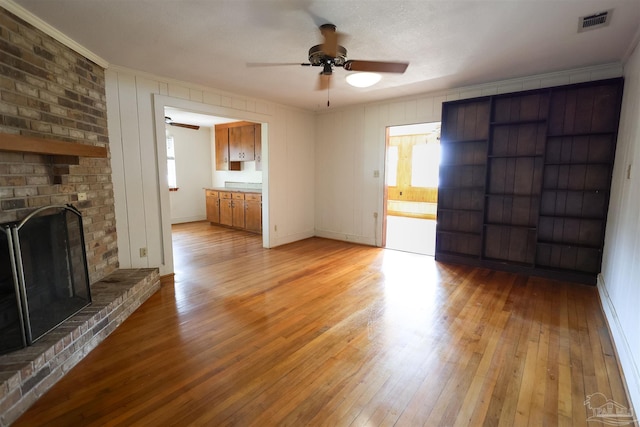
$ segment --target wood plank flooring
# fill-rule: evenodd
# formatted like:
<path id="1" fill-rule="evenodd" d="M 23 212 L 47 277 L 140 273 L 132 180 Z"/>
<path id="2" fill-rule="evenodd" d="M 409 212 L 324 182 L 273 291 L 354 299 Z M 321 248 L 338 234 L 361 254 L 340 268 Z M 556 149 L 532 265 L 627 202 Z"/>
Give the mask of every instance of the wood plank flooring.
<path id="1" fill-rule="evenodd" d="M 588 395 L 599 392 L 623 406 L 629 406 L 595 288 L 474 268 L 437 263 L 430 257 L 315 238 L 268 250 L 261 248 L 261 236 L 219 228 L 203 222 L 173 226 L 176 286 L 164 286 L 18 420 L 15 426 L 188 426 L 482 426 L 598 426 L 602 423 L 586 421 L 593 414 L 584 404 Z"/>

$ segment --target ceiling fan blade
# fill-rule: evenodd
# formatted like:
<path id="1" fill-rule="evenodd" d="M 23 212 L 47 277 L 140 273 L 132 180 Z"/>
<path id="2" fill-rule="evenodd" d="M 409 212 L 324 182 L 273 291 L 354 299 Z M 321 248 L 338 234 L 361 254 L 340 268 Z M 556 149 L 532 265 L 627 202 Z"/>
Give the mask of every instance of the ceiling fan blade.
<path id="1" fill-rule="evenodd" d="M 316 89 L 320 91 L 329 89 L 331 85 L 331 74 L 320 74 L 317 82 Z"/>
<path id="2" fill-rule="evenodd" d="M 410 63 L 406 62 L 393 62 L 375 61 L 353 60 L 349 60 L 344 63 L 343 67 L 345 70 L 352 71 L 377 72 L 400 73 L 404 73 Z"/>
<path id="3" fill-rule="evenodd" d="M 309 66 L 312 64 L 308 63 L 246 63 L 246 67 L 250 68 L 259 67 L 265 67 L 286 66 L 293 66 L 291 65 L 300 66 Z"/>
<path id="4" fill-rule="evenodd" d="M 173 126 L 191 129 L 194 130 L 199 130 L 200 126 L 181 123 L 171 122 L 170 125 Z"/>

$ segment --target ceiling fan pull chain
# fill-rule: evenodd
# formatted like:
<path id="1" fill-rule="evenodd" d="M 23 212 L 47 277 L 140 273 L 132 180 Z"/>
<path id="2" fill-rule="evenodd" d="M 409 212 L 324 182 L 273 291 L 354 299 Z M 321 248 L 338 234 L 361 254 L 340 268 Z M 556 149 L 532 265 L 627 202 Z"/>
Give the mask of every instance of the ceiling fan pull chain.
<path id="1" fill-rule="evenodd" d="M 330 89 L 331 88 L 327 87 L 327 107 L 331 106 L 330 105 L 330 98 L 329 100 L 330 93 Z"/>

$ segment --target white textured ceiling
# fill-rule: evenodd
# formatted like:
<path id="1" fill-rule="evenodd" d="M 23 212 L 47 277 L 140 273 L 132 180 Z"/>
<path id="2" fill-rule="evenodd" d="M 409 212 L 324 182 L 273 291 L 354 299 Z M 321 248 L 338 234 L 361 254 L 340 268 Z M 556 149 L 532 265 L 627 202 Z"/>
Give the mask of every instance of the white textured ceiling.
<path id="1" fill-rule="evenodd" d="M 309 0 L 13 0 L 18 4 L 110 63 L 167 77 L 311 110 L 325 109 L 328 96 L 333 107 L 403 96 L 423 92 L 619 61 L 623 60 L 637 38 L 640 25 L 640 0 L 505 0 L 501 1 Z M 344 80 L 347 72 L 340 68 L 335 70 L 330 92 L 314 90 L 319 68 L 296 66 L 247 67 L 247 63 L 306 63 L 308 48 L 321 42 L 318 26 L 329 21 L 349 37 L 342 41 L 350 59 L 410 61 L 410 66 L 403 75 L 385 74 L 381 82 L 367 90 L 349 87 Z M 578 17 L 612 8 L 614 12 L 610 25 L 601 29 L 577 33 Z"/>

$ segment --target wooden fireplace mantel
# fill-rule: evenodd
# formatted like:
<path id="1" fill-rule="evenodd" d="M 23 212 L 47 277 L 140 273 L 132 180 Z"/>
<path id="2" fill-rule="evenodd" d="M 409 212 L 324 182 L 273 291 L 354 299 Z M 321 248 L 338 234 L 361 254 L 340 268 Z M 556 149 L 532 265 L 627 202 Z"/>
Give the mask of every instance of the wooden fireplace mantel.
<path id="1" fill-rule="evenodd" d="M 96 158 L 106 158 L 108 154 L 106 147 L 95 146 L 79 143 L 75 143 L 14 134 L 0 133 L 0 151 L 5 151 L 29 153 L 62 156 L 91 157 Z"/>

